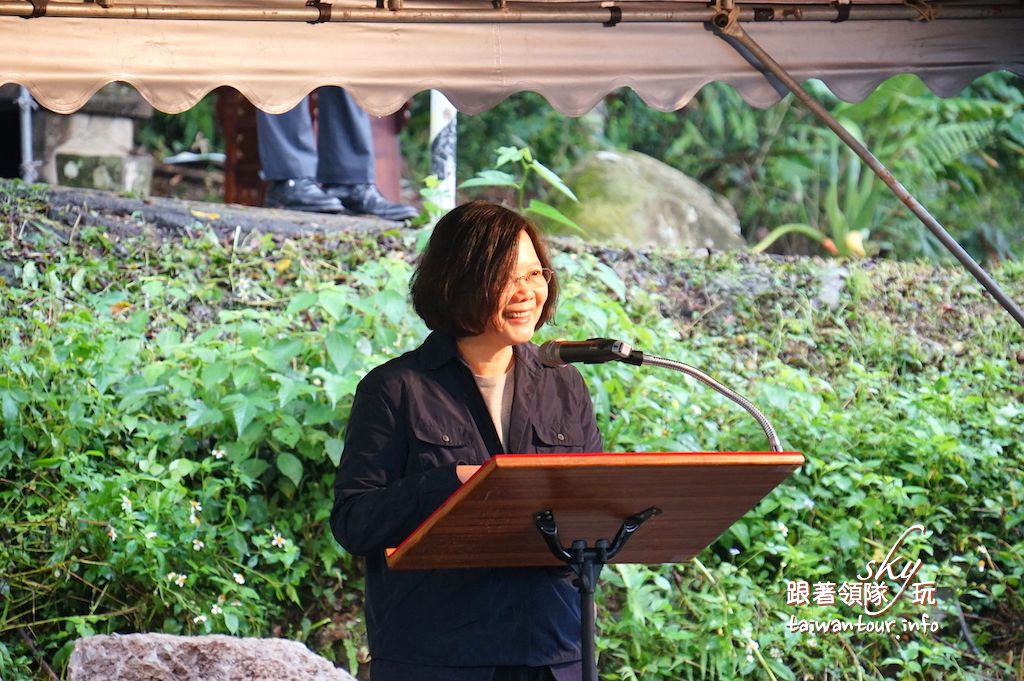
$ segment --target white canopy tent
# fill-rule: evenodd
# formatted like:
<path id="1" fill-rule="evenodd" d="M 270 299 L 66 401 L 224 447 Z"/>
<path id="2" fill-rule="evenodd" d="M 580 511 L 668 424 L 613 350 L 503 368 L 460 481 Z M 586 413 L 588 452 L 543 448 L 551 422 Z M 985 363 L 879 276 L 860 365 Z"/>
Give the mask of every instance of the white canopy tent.
<path id="1" fill-rule="evenodd" d="M 994 3 L 904 1 L 883 3 L 801 0 L 769 4 L 716 0 L 715 5 L 674 0 L 534 0 L 527 2 L 464 0 L 378 0 L 378 6 L 354 0 L 218 0 L 181 0 L 172 6 L 149 0 L 0 0 L 0 82 L 24 85 L 45 108 L 66 113 L 79 109 L 97 89 L 112 81 L 128 82 L 156 107 L 168 112 L 185 111 L 216 86 L 234 86 L 258 107 L 271 112 L 285 112 L 310 91 L 322 85 L 343 85 L 372 114 L 395 112 L 411 95 L 426 89 L 440 90 L 462 111 L 478 113 L 517 91 L 537 91 L 561 112 L 577 116 L 591 109 L 604 95 L 621 87 L 631 87 L 650 105 L 661 110 L 681 109 L 705 83 L 717 80 L 732 84 L 751 105 L 768 106 L 791 90 L 849 145 L 1024 328 L 1023 312 L 886 169 L 799 86 L 801 80 L 818 77 L 840 98 L 859 101 L 884 79 L 896 73 L 914 72 L 939 95 L 952 95 L 981 74 L 1004 69 L 1024 75 L 1024 0 L 998 0 Z"/>

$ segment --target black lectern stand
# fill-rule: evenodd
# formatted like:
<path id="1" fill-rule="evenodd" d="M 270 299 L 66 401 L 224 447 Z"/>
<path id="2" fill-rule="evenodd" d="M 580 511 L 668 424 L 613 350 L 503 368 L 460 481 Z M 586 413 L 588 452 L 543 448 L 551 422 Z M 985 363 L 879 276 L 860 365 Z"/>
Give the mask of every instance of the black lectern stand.
<path id="1" fill-rule="evenodd" d="M 501 455 L 492 458 L 396 549 L 388 549 L 388 564 L 394 569 L 435 569 L 569 565 L 577 575 L 582 607 L 581 640 L 585 681 L 597 681 L 593 600 L 598 574 L 605 563 L 673 563 L 687 561 L 707 546 L 803 463 L 803 455 L 793 452 L 724 452 L 712 453 Z M 560 536 L 571 538 L 570 548 L 562 546 Z"/>

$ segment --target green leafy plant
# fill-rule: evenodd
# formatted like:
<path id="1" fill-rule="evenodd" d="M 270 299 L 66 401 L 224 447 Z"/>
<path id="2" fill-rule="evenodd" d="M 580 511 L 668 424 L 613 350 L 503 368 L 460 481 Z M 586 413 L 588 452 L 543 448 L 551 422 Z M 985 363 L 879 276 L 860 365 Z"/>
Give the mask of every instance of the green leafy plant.
<path id="1" fill-rule="evenodd" d="M 216 95 L 207 95 L 188 110 L 177 114 L 167 114 L 156 110 L 152 117 L 142 122 L 137 133 L 137 143 L 156 152 L 161 156 L 190 150 L 204 153 L 224 150 L 224 143 L 217 120 L 216 105 Z"/>
<path id="2" fill-rule="evenodd" d="M 603 116 L 600 105 L 593 111 L 578 117 L 565 116 L 553 108 L 540 94 L 520 91 L 485 111 L 472 115 L 457 116 L 457 170 L 459 178 L 466 179 L 483 170 L 494 167 L 494 140 L 506 140 L 508 145 L 531 149 L 535 158 L 545 159 L 556 173 L 562 174 L 579 158 L 588 152 L 603 146 Z M 414 177 L 424 177 L 430 173 L 429 106 L 430 94 L 425 92 L 413 96 L 410 103 L 410 121 L 401 132 L 403 154 Z"/>
<path id="3" fill-rule="evenodd" d="M 795 197 L 812 197 L 806 210 L 813 223 L 790 223 L 776 227 L 750 249 L 753 253 L 763 252 L 779 239 L 789 234 L 801 234 L 819 243 L 823 249 L 832 255 L 862 257 L 867 255 L 868 248 L 877 253 L 877 248 L 873 244 L 867 248 L 865 243 L 878 219 L 878 207 L 888 189 L 858 156 L 829 131 L 823 131 L 828 135 L 823 145 L 828 153 L 821 168 L 795 168 L 789 179 Z M 818 196 L 819 178 L 826 178 L 824 197 Z M 841 124 L 858 135 L 859 129 L 850 122 L 840 120 Z"/>
<path id="4" fill-rule="evenodd" d="M 805 236 L 828 251 L 846 254 L 860 249 L 904 260 L 922 256 L 941 261 L 946 255 L 926 230 L 899 203 L 847 150 L 836 154 L 837 139 L 790 97 L 765 110 L 752 109 L 730 86 L 710 82 L 681 112 L 651 112 L 635 94 L 625 90 L 606 99 L 606 138 L 612 146 L 636 149 L 667 162 L 727 197 L 738 210 L 744 231 L 760 250 L 774 243 L 777 249 L 806 252 Z M 1016 238 L 1000 239 L 999 234 L 1017 235 L 1016 203 L 1005 198 L 1008 192 L 1020 193 L 1024 119 L 1019 76 L 996 72 L 978 80 L 959 97 L 939 99 L 916 76 L 897 76 L 885 82 L 860 104 L 840 103 L 821 82 L 809 81 L 806 86 L 837 118 L 841 119 L 954 234 L 973 246 L 975 257 L 1020 257 Z M 844 221 L 851 226 L 843 235 L 859 232 L 848 245 L 834 234 Z M 985 220 L 973 219 L 982 208 Z"/>
<path id="5" fill-rule="evenodd" d="M 529 148 L 562 177 L 585 154 L 607 148 L 635 149 L 665 162 L 724 195 L 737 210 L 745 236 L 752 243 L 789 253 L 864 253 L 905 260 L 921 258 L 939 262 L 950 257 L 924 227 L 876 180 L 870 180 L 845 150 L 834 163 L 836 140 L 811 114 L 788 97 L 763 111 L 750 106 L 728 84 L 708 83 L 680 112 L 653 111 L 629 88 L 612 93 L 580 119 L 561 116 L 536 93 L 521 93 L 476 116 L 459 116 L 459 177 L 471 176 L 493 166 L 492 139 L 510 140 L 517 148 Z M 840 103 L 820 81 L 806 84 L 825 106 L 854 129 L 881 160 L 979 260 L 1021 258 L 1024 238 L 1017 215 L 1024 171 L 1024 98 L 1020 76 L 1003 71 L 979 78 L 958 97 L 938 98 L 916 76 L 904 75 L 887 80 L 860 104 Z M 403 146 L 411 167 L 427 169 L 427 99 L 417 96 Z M 845 219 L 850 242 L 833 234 Z"/>
<path id="6" fill-rule="evenodd" d="M 223 234 L 196 225 L 191 234 L 159 241 L 44 220 L 50 202 L 44 189 L 0 182 L 0 425 L 0 661 L 5 679 L 41 678 L 43 661 L 61 674 L 75 638 L 92 633 L 151 631 L 293 637 L 355 672 L 368 661 L 361 622 L 361 564 L 336 546 L 327 527 L 333 474 L 356 380 L 372 367 L 418 344 L 427 332 L 407 303 L 406 291 L 419 232 L 399 230 L 295 238 Z M 960 271 L 897 263 L 852 261 L 834 304 L 823 304 L 822 265 L 811 260 L 776 261 L 743 253 L 706 256 L 561 248 L 555 243 L 554 265 L 564 294 L 556 318 L 536 337 L 621 337 L 644 351 L 694 364 L 751 398 L 772 419 L 787 449 L 802 451 L 808 462 L 691 562 L 678 565 L 606 567 L 599 592 L 600 670 L 603 679 L 889 678 L 1014 679 L 1019 668 L 1024 597 L 1024 420 L 1019 329 Z M 582 367 L 608 451 L 762 450 L 764 433 L 736 404 L 676 374 L 617 363 Z M 786 579 L 849 581 L 908 524 L 926 525 L 929 535 L 913 547 L 939 588 L 938 631 L 898 638 L 854 633 L 812 636 L 787 629 L 789 617 L 850 617 L 845 606 L 787 607 Z M 997 274 L 1014 297 L 1024 294 L 1024 265 L 1008 261 Z"/>
<path id="7" fill-rule="evenodd" d="M 532 214 L 554 221 L 579 233 L 584 232 L 576 223 L 550 204 L 533 197 L 526 203 L 527 188 L 532 175 L 536 175 L 548 187 L 575 201 L 579 200 L 559 176 L 534 158 L 529 148 L 501 147 L 496 150 L 497 158 L 493 169 L 480 171 L 476 176 L 458 185 L 464 189 L 483 187 L 504 187 L 514 190 L 517 206 L 521 213 Z M 499 169 L 508 166 L 518 166 L 517 173 L 513 174 Z"/>

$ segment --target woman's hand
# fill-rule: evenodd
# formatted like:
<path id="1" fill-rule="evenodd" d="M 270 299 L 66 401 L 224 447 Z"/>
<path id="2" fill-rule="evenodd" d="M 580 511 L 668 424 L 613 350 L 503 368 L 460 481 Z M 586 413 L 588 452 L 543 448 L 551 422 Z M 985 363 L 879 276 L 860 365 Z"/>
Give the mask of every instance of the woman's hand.
<path id="1" fill-rule="evenodd" d="M 464 483 L 481 467 L 478 465 L 457 465 L 456 472 L 460 483 Z"/>

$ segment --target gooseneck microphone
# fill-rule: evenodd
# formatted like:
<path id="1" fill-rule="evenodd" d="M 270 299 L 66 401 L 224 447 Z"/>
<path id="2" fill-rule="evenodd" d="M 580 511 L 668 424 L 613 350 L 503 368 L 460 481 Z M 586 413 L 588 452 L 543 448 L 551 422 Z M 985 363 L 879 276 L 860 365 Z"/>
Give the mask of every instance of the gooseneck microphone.
<path id="1" fill-rule="evenodd" d="M 764 415 L 748 400 L 698 369 L 680 362 L 653 356 L 632 349 L 630 345 L 622 341 L 602 338 L 596 338 L 583 341 L 554 340 L 544 343 L 539 349 L 539 361 L 549 367 L 561 367 L 574 362 L 593 364 L 614 361 L 620 361 L 637 366 L 648 365 L 671 369 L 688 375 L 725 396 L 743 408 L 758 422 L 768 439 L 773 453 L 782 451 L 781 444 L 774 428 Z"/>
<path id="2" fill-rule="evenodd" d="M 641 361 L 630 361 L 633 353 L 631 346 L 623 341 L 603 338 L 594 338 L 583 341 L 577 341 L 555 340 L 544 343 L 539 349 L 539 359 L 542 364 L 551 367 L 557 367 L 576 362 L 590 364 L 603 363 L 611 361 L 623 361 L 639 365 Z"/>

